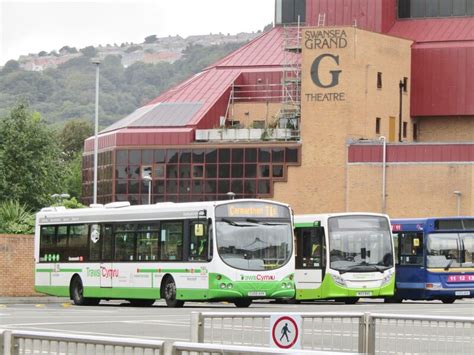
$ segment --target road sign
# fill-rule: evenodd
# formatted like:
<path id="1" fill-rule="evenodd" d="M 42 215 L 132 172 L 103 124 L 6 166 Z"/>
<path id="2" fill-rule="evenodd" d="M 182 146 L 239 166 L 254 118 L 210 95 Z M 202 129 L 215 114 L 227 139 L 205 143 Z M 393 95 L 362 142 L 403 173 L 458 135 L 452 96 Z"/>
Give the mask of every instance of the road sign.
<path id="1" fill-rule="evenodd" d="M 288 314 L 273 314 L 270 318 L 270 346 L 282 349 L 301 349 L 301 328 L 302 320 L 300 315 Z"/>

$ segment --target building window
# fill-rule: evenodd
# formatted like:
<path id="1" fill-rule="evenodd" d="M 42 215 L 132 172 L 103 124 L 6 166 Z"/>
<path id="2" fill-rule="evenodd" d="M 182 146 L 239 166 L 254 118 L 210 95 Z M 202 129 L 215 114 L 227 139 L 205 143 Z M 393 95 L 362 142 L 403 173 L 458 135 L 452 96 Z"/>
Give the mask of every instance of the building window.
<path id="1" fill-rule="evenodd" d="M 408 124 L 407 122 L 403 122 L 403 138 L 406 138 L 407 136 Z"/>
<path id="2" fill-rule="evenodd" d="M 409 78 L 405 77 L 403 79 L 403 90 L 405 93 L 408 92 L 408 79 Z"/>
<path id="3" fill-rule="evenodd" d="M 470 16 L 474 15 L 474 0 L 398 0 L 398 18 L 427 18 L 442 17 L 465 16 Z"/>
<path id="4" fill-rule="evenodd" d="M 418 127 L 416 123 L 414 123 L 413 126 L 413 140 L 416 141 L 417 141 L 418 137 Z"/>
<path id="5" fill-rule="evenodd" d="M 380 134 L 381 130 L 381 118 L 379 117 L 377 117 L 376 120 L 375 132 L 376 134 Z"/>
<path id="6" fill-rule="evenodd" d="M 379 72 L 377 74 L 377 88 L 380 89 L 382 88 L 382 74 L 383 73 Z"/>

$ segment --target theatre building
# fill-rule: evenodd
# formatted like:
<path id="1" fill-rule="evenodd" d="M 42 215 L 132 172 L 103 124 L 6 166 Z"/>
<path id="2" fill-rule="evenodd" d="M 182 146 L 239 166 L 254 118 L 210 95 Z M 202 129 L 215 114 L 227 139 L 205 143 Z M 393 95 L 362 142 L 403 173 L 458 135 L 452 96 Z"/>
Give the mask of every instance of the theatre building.
<path id="1" fill-rule="evenodd" d="M 238 198 L 269 198 L 291 204 L 297 214 L 345 211 L 385 212 L 394 217 L 473 215 L 474 208 L 474 0 L 337 0 L 276 0 L 274 28 L 100 132 L 98 139 L 98 202 L 130 201 L 133 205 L 147 203 L 150 194 L 152 202 L 177 202 L 228 199 L 231 191 Z M 90 204 L 93 198 L 94 136 L 86 140 L 83 161 L 83 203 Z"/>

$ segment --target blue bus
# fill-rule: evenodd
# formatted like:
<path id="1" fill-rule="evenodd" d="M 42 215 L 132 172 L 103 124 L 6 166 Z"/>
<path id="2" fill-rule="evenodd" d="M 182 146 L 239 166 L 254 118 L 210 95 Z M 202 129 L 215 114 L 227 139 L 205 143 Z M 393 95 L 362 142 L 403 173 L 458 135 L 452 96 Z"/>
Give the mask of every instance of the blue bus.
<path id="1" fill-rule="evenodd" d="M 452 303 L 457 299 L 474 297 L 474 217 L 447 217 L 443 218 L 395 219 L 391 220 L 396 256 L 396 287 L 394 297 L 386 298 L 386 302 L 401 302 L 405 299 L 416 300 L 440 300 L 444 303 Z"/>

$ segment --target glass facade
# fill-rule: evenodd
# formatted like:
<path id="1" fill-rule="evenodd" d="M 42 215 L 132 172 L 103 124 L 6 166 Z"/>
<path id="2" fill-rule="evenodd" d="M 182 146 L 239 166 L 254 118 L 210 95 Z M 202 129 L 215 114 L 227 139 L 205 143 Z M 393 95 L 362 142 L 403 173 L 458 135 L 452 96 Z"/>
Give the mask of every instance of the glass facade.
<path id="1" fill-rule="evenodd" d="M 151 202 L 183 202 L 228 199 L 227 192 L 234 192 L 237 198 L 250 198 L 273 197 L 273 181 L 286 181 L 288 165 L 300 165 L 300 147 L 296 145 L 286 146 L 267 146 L 237 147 L 189 148 L 157 149 L 121 149 L 99 153 L 98 203 L 106 203 L 114 201 L 128 201 L 132 204 L 148 204 L 148 193 L 151 186 Z M 83 157 L 83 203 L 88 204 L 92 203 L 93 187 L 93 154 Z M 142 178 L 152 176 L 151 184 Z"/>
<path id="2" fill-rule="evenodd" d="M 474 16 L 474 0 L 398 0 L 398 18 L 428 18 L 443 17 L 466 16 Z"/>

